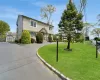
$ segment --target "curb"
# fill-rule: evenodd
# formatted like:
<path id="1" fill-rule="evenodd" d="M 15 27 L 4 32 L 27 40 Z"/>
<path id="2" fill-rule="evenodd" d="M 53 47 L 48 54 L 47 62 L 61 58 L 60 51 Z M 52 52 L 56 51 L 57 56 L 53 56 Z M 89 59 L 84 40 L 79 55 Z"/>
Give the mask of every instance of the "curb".
<path id="1" fill-rule="evenodd" d="M 68 77 L 66 77 L 61 73 L 49 64 L 38 54 L 38 52 L 37 50 L 37 54 L 36 54 L 41 61 L 51 70 L 63 80 L 71 80 L 73 79 L 69 79 Z"/>

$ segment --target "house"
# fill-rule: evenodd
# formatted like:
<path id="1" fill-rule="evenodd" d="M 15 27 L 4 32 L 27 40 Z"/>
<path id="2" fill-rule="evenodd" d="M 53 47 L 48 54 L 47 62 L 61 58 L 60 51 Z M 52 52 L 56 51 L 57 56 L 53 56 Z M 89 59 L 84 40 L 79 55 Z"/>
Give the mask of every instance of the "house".
<path id="1" fill-rule="evenodd" d="M 41 21 L 35 19 L 22 15 L 18 15 L 17 24 L 16 22 L 17 28 L 17 35 L 16 39 L 19 40 L 21 37 L 23 30 L 28 30 L 30 32 L 31 38 L 37 39 L 35 38 L 37 37 L 35 37 L 38 32 L 40 32 L 44 35 L 43 36 L 44 41 L 48 41 L 48 35 L 52 35 L 51 36 L 53 35 L 53 31 L 51 27 L 53 26 L 51 25 L 50 25 Z"/>
<path id="2" fill-rule="evenodd" d="M 6 42 L 14 42 L 16 37 L 16 33 L 11 32 L 7 32 L 6 37 Z"/>

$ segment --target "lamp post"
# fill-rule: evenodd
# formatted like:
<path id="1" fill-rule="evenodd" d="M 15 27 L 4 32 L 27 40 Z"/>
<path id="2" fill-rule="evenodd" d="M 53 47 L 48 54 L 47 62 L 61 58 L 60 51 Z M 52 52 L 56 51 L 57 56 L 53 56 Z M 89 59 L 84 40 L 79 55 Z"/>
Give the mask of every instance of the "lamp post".
<path id="1" fill-rule="evenodd" d="M 96 58 L 98 58 L 98 47 L 97 38 L 96 41 Z"/>
<path id="2" fill-rule="evenodd" d="M 59 36 L 57 36 L 57 44 L 56 55 L 56 62 L 58 62 L 58 40 Z"/>

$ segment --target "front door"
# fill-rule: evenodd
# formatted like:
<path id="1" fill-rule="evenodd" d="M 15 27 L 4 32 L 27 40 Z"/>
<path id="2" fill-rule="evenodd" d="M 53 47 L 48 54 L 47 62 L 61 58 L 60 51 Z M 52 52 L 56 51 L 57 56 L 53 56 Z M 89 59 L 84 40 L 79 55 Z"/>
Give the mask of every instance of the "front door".
<path id="1" fill-rule="evenodd" d="M 43 36 L 43 40 L 47 40 L 47 34 L 46 34 L 42 32 Z"/>

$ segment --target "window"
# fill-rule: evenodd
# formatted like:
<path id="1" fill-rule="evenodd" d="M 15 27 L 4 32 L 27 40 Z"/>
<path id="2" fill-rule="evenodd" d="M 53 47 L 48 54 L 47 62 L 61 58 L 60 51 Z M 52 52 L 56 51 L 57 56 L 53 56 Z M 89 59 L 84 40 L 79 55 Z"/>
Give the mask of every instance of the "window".
<path id="1" fill-rule="evenodd" d="M 36 33 L 34 32 L 30 32 L 31 36 L 32 37 L 36 36 Z"/>
<path id="2" fill-rule="evenodd" d="M 36 27 L 36 22 L 32 20 L 31 21 L 31 26 Z"/>
<path id="3" fill-rule="evenodd" d="M 36 22 L 34 22 L 34 27 L 36 27 Z"/>
<path id="4" fill-rule="evenodd" d="M 31 19 L 31 26 L 33 26 L 33 21 Z"/>
<path id="5" fill-rule="evenodd" d="M 52 30 L 51 26 L 50 28 L 49 26 L 49 30 Z"/>

